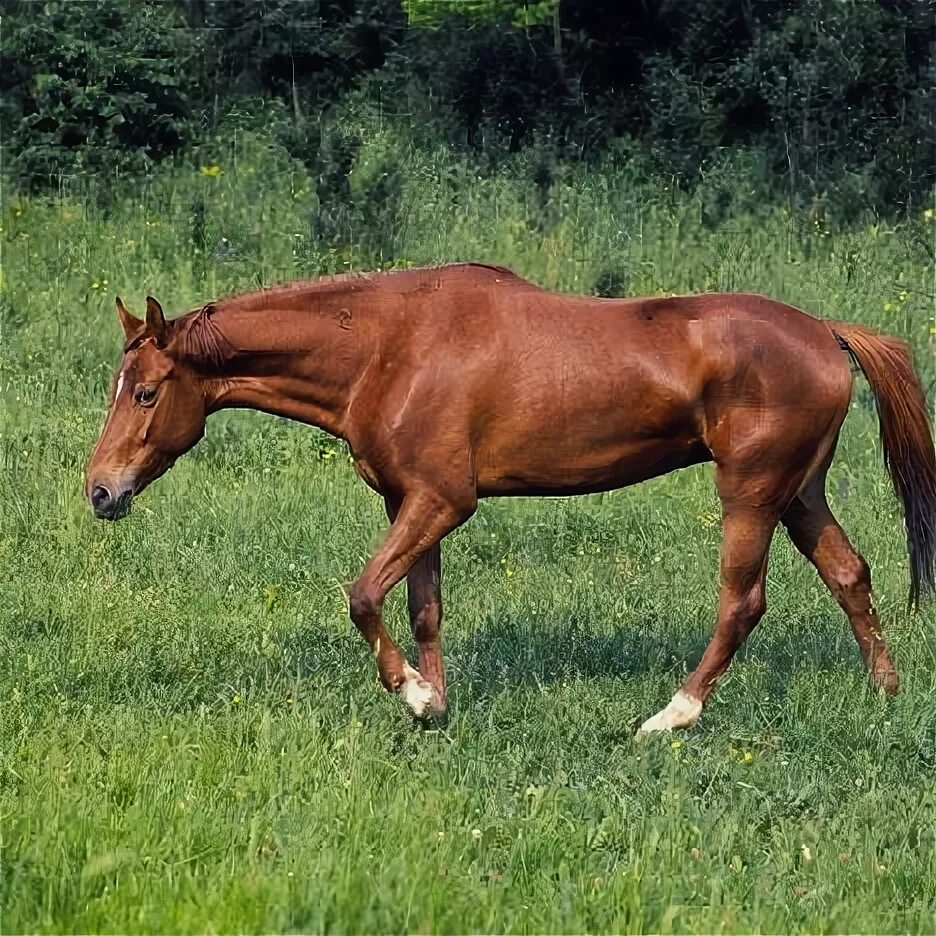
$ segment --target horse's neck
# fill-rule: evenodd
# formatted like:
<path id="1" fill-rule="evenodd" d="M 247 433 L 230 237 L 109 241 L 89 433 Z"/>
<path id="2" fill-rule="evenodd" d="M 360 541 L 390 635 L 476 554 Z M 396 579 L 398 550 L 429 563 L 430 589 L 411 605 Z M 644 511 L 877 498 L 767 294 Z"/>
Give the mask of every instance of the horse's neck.
<path id="1" fill-rule="evenodd" d="M 345 437 L 345 419 L 354 389 L 378 350 L 377 337 L 371 323 L 361 320 L 353 294 L 332 301 L 310 304 L 293 303 L 267 309 L 234 309 L 218 314 L 215 328 L 229 348 L 227 359 L 218 373 L 206 382 L 209 409 L 253 408 L 318 426 L 337 436 Z"/>

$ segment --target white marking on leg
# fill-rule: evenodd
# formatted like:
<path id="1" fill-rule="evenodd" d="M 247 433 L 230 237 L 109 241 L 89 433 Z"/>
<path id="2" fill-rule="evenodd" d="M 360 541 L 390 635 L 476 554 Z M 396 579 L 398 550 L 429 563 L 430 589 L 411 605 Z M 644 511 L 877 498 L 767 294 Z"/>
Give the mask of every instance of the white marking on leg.
<path id="1" fill-rule="evenodd" d="M 665 708 L 644 722 L 637 734 L 638 738 L 657 732 L 690 727 L 698 721 L 703 707 L 701 701 L 679 691 Z"/>
<path id="2" fill-rule="evenodd" d="M 433 688 L 431 684 L 423 679 L 418 671 L 405 662 L 404 667 L 404 681 L 398 689 L 398 693 L 409 706 L 417 717 L 423 717 L 430 708 L 433 697 Z"/>

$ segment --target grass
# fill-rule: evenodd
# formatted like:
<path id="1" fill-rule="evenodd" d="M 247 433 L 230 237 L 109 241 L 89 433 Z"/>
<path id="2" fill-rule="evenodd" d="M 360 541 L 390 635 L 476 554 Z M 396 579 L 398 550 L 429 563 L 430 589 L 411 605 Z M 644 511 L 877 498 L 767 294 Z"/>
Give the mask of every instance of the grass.
<path id="1" fill-rule="evenodd" d="M 318 209 L 300 167 L 248 140 L 202 157 L 202 163 L 165 170 L 114 201 L 75 193 L 52 200 L 7 201 L 2 222 L 2 414 L 0 651 L 3 932 L 934 932 L 936 928 L 936 635 L 933 612 L 909 616 L 903 523 L 881 462 L 874 412 L 861 382 L 829 482 L 833 507 L 872 567 L 878 601 L 905 685 L 889 702 L 869 688 L 843 615 L 781 532 L 771 551 L 767 614 L 693 732 L 635 745 L 634 728 L 663 704 L 699 656 L 713 626 L 720 533 L 710 467 L 704 465 L 599 498 L 490 501 L 442 547 L 451 713 L 445 730 L 420 729 L 380 687 L 364 644 L 348 622 L 343 585 L 357 575 L 385 526 L 381 505 L 355 477 L 342 446 L 318 432 L 253 412 L 213 416 L 206 440 L 145 494 L 122 524 L 95 523 L 81 496 L 82 472 L 103 416 L 107 384 L 120 358 L 114 291 L 137 313 L 147 291 L 176 313 L 224 291 L 352 266 L 470 258 L 505 263 L 549 287 L 586 290 L 611 270 L 626 293 L 727 288 L 764 291 L 820 314 L 865 321 L 912 340 L 926 380 L 933 377 L 927 219 L 834 232 L 779 210 L 739 211 L 713 229 L 701 224 L 700 200 L 623 174 L 570 171 L 556 183 L 548 211 L 537 204 L 520 164 L 479 180 L 453 155 L 396 151 L 380 136 L 366 146 L 356 173 L 396 158 L 410 181 L 388 227 L 340 249 L 317 241 L 310 219 Z M 406 634 L 403 594 L 393 593 L 387 612 L 395 635 Z"/>

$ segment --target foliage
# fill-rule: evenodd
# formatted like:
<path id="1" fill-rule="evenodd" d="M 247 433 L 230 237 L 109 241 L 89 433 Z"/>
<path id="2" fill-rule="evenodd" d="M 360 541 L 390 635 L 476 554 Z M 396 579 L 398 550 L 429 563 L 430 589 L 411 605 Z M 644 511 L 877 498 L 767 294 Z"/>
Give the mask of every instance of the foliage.
<path id="1" fill-rule="evenodd" d="M 834 200 L 839 211 L 850 204 L 874 204 L 887 211 L 922 201 L 936 178 L 936 163 L 926 140 L 931 136 L 929 91 L 936 76 L 930 50 L 935 36 L 932 4 L 828 3 L 801 0 L 780 13 L 775 3 L 764 0 L 748 5 L 746 15 L 731 16 L 722 3 L 706 1 L 672 8 L 665 22 L 673 39 L 646 59 L 644 109 L 650 138 L 658 142 L 658 150 L 679 173 L 692 177 L 721 146 L 756 147 L 763 155 L 766 174 L 776 180 L 775 190 L 792 198 Z"/>
<path id="2" fill-rule="evenodd" d="M 171 5 L 156 3 L 135 4 L 103 1 L 38 3 L 15 0 L 5 10 L 3 40 L 4 67 L 0 76 L 0 130 L 4 139 L 8 172 L 29 189 L 54 184 L 63 176 L 121 171 L 145 172 L 152 162 L 177 152 L 193 140 L 197 121 L 187 77 L 197 57 L 198 39 L 180 21 Z"/>
<path id="3" fill-rule="evenodd" d="M 188 0 L 187 11 L 190 27 L 209 38 L 201 81 L 208 93 L 226 97 L 243 93 L 254 94 L 262 92 L 288 99 L 300 121 L 307 106 L 317 110 L 335 100 L 362 73 L 381 66 L 388 50 L 401 40 L 404 20 L 399 3 L 389 0 L 266 0 L 261 5 L 253 0 Z"/>
<path id="4" fill-rule="evenodd" d="M 453 0 L 403 0 L 403 7 L 411 24 L 422 26 L 441 26 L 451 21 L 452 17 L 464 17 L 469 21 L 523 28 L 551 23 L 559 10 L 559 0 L 537 0 L 533 2 L 526 0 Z"/>
<path id="5" fill-rule="evenodd" d="M 601 0 L 460 0 L 204 0 L 48 2 L 35 17 L 36 4 L 12 0 L 4 17 L 3 123 L 7 176 L 30 187 L 54 184 L 59 174 L 145 168 L 251 109 L 255 118 L 281 101 L 272 132 L 317 175 L 337 182 L 353 138 L 336 129 L 337 114 L 348 100 L 364 100 L 399 131 L 431 150 L 441 139 L 472 149 L 482 172 L 526 146 L 546 147 L 556 160 L 598 159 L 637 140 L 643 159 L 691 188 L 733 151 L 757 168 L 751 179 L 759 197 L 854 218 L 867 209 L 890 216 L 906 213 L 930 197 L 936 178 L 932 149 L 931 87 L 936 83 L 934 3 L 820 0 L 635 4 Z"/>
<path id="6" fill-rule="evenodd" d="M 408 74 L 424 92 L 434 92 L 433 110 L 448 106 L 455 118 L 449 130 L 475 145 L 498 147 L 500 134 L 513 151 L 547 129 L 572 153 L 596 154 L 626 136 L 640 140 L 658 168 L 677 177 L 682 185 L 695 185 L 728 148 L 746 151 L 759 168 L 755 181 L 760 195 L 852 215 L 865 206 L 889 214 L 905 211 L 929 197 L 936 178 L 932 147 L 931 92 L 936 72 L 932 55 L 936 34 L 933 4 L 757 0 L 739 6 L 708 0 L 679 4 L 618 4 L 601 0 L 562 4 L 554 29 L 524 29 L 513 14 L 522 4 L 480 1 L 459 3 L 413 0 L 407 5 L 413 29 L 404 48 L 419 48 Z M 448 69 L 433 68 L 436 58 L 419 38 L 422 31 L 443 49 Z M 535 21 L 546 24 L 549 4 L 540 4 Z"/>

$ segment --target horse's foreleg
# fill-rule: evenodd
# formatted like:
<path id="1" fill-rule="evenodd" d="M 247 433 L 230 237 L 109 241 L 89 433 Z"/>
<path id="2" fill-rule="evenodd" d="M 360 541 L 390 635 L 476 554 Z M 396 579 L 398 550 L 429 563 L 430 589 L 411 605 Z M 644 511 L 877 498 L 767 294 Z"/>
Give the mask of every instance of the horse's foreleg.
<path id="1" fill-rule="evenodd" d="M 690 727 L 699 719 L 706 700 L 713 690 L 717 681 L 728 668 L 737 650 L 755 627 L 765 611 L 765 581 L 768 551 L 777 520 L 776 512 L 767 508 L 746 508 L 726 505 L 723 527 L 723 539 L 721 563 L 721 584 L 718 617 L 714 633 L 699 664 L 666 708 L 645 722 L 637 735 Z"/>
<path id="2" fill-rule="evenodd" d="M 424 679 L 421 673 L 411 667 L 384 628 L 382 609 L 387 594 L 427 552 L 438 548 L 439 541 L 467 518 L 470 512 L 459 509 L 434 491 L 421 490 L 409 493 L 402 501 L 388 535 L 352 587 L 350 597 L 350 614 L 354 623 L 368 642 L 375 655 L 381 683 L 390 691 L 400 694 L 418 717 L 440 709 L 444 703 L 433 683 Z"/>
<path id="3" fill-rule="evenodd" d="M 445 671 L 440 637 L 442 610 L 440 582 L 441 576 L 441 543 L 435 543 L 416 559 L 407 574 L 408 609 L 412 632 L 419 650 L 419 673 L 433 688 L 433 714 L 444 715 L 447 703 Z M 387 500 L 385 505 L 389 519 L 393 522 L 398 512 L 391 500 Z"/>
<path id="4" fill-rule="evenodd" d="M 437 543 L 427 549 L 415 562 L 407 575 L 408 608 L 412 630 L 419 652 L 419 672 L 433 686 L 436 714 L 442 714 L 446 707 L 446 684 L 444 663 L 440 635 L 442 608 L 440 589 L 441 565 L 441 546 Z"/>

